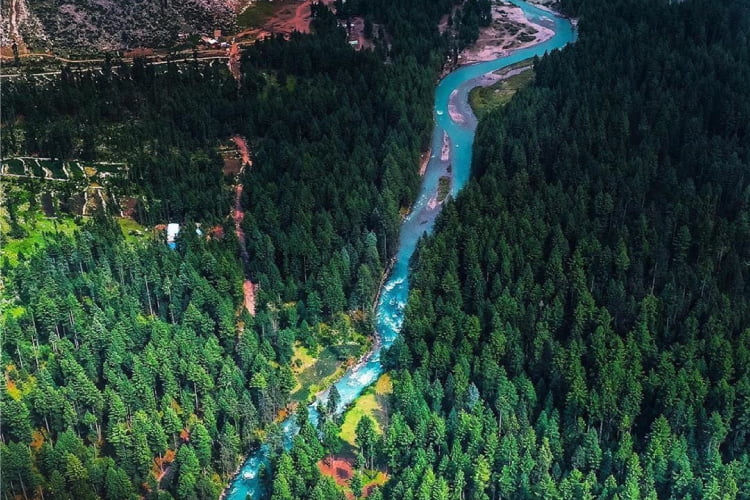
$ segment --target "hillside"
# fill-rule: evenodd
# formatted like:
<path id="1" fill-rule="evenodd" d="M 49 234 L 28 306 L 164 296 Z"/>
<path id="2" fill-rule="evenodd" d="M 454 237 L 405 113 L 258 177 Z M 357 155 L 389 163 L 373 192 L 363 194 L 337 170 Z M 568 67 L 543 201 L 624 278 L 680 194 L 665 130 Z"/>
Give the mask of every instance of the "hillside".
<path id="1" fill-rule="evenodd" d="M 12 0 L 3 3 L 3 45 L 8 45 L 12 39 L 20 37 L 27 45 L 35 50 L 50 49 L 100 51 L 118 50 L 142 46 L 153 47 L 173 45 L 179 33 L 192 34 L 202 32 L 212 33 L 214 29 L 228 30 L 234 26 L 235 15 L 232 3 L 226 0 L 147 0 L 136 2 L 120 2 L 112 0 L 83 0 L 72 2 L 61 0 Z"/>
<path id="2" fill-rule="evenodd" d="M 422 492 L 444 492 L 439 498 L 750 498 L 750 303 L 750 235 L 748 194 L 750 165 L 750 54 L 747 41 L 750 13 L 746 2 L 687 1 L 681 4 L 625 0 L 581 6 L 580 41 L 535 63 L 536 79 L 504 108 L 490 112 L 480 123 L 474 148 L 473 181 L 444 211 L 433 236 L 426 239 L 413 262 L 414 273 L 402 340 L 390 354 L 390 366 L 395 369 L 392 423 L 381 443 L 380 461 L 394 472 L 382 498 L 424 498 Z"/>
<path id="3" fill-rule="evenodd" d="M 394 55 L 387 66 L 376 53 L 353 51 L 333 14 L 323 7 L 316 11 L 314 34 L 259 42 L 244 52 L 238 80 L 223 63 L 105 66 L 101 72 L 64 72 L 53 80 L 14 80 L 2 86 L 2 114 L 1 269 L 5 285 L 0 290 L 3 376 L 0 437 L 4 497 L 216 499 L 242 458 L 266 441 L 280 448 L 278 421 L 299 401 L 306 401 L 367 349 L 372 323 L 370 309 L 381 273 L 396 247 L 400 208 L 413 198 L 418 182 L 417 159 L 429 136 L 432 84 L 439 65 L 418 65 L 413 57 Z M 73 209 L 96 188 L 122 200 L 127 192 L 136 201 L 128 218 L 101 197 L 89 210 Z M 227 146 L 237 136 L 246 137 L 252 164 L 239 175 Z M 243 308 L 243 281 L 256 283 L 255 308 Z M 172 249 L 164 241 L 168 223 L 182 224 Z M 307 476 L 312 485 L 325 484 L 319 474 Z"/>

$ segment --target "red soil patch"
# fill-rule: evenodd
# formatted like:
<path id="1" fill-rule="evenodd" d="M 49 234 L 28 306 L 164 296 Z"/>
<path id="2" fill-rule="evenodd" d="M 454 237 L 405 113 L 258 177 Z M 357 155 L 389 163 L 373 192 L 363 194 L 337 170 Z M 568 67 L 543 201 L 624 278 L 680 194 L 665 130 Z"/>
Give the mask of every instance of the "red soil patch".
<path id="1" fill-rule="evenodd" d="M 339 487 L 346 488 L 350 487 L 349 483 L 354 474 L 353 460 L 339 456 L 327 456 L 316 464 L 323 475 L 330 477 L 334 480 Z M 363 486 L 362 490 L 358 496 L 366 497 L 370 495 L 374 489 L 383 484 L 377 480 L 373 480 Z M 355 498 L 351 491 L 347 490 L 345 493 L 346 497 L 351 500 Z"/>
<path id="2" fill-rule="evenodd" d="M 239 158 L 225 157 L 223 160 L 223 167 L 222 171 L 224 175 L 229 176 L 233 176 L 239 174 L 241 170 L 242 162 Z"/>
<path id="3" fill-rule="evenodd" d="M 241 70 L 240 65 L 241 59 L 240 46 L 235 42 L 233 42 L 228 52 L 229 58 L 227 64 L 231 73 L 235 79 L 239 84 L 241 77 Z"/>
<path id="4" fill-rule="evenodd" d="M 225 234 L 224 229 L 222 226 L 218 225 L 213 227 L 209 230 L 207 235 L 208 239 L 215 239 L 220 240 L 224 238 Z"/>
<path id="5" fill-rule="evenodd" d="M 150 48 L 139 47 L 129 51 L 124 52 L 124 57 L 129 58 L 143 58 L 154 55 L 154 50 Z"/>
<path id="6" fill-rule="evenodd" d="M 137 204 L 137 199 L 132 197 L 123 197 L 119 199 L 121 210 L 121 216 L 129 218 L 133 218 Z"/>
<path id="7" fill-rule="evenodd" d="M 246 267 L 249 262 L 249 255 L 247 251 L 245 240 L 244 231 L 241 224 L 244 217 L 244 212 L 241 206 L 241 202 L 243 186 L 237 178 L 237 183 L 235 186 L 235 195 L 234 206 L 232 212 L 235 228 L 235 232 L 238 238 L 242 260 Z M 254 317 L 256 308 L 255 293 L 256 285 L 252 283 L 248 278 L 243 283 L 244 306 L 250 315 Z M 244 169 L 252 165 L 249 149 L 246 140 L 240 136 L 236 135 L 231 138 L 236 145 L 242 159 L 242 165 L 237 175 L 238 178 Z"/>
<path id="8" fill-rule="evenodd" d="M 249 148 L 245 139 L 238 135 L 234 135 L 231 139 L 235 144 L 241 156 L 242 160 L 243 166 L 251 166 L 252 164 L 250 159 L 250 155 Z"/>
<path id="9" fill-rule="evenodd" d="M 352 478 L 354 471 L 351 459 L 333 456 L 333 457 L 327 457 L 318 462 L 317 466 L 323 475 L 333 478 L 336 483 L 340 486 L 348 486 L 348 481 Z"/>
<path id="10" fill-rule="evenodd" d="M 176 455 L 175 451 L 171 449 L 167 449 L 166 453 L 161 457 L 158 456 L 153 459 L 152 468 L 152 475 L 156 478 L 157 482 L 160 482 L 168 470 L 169 466 L 174 460 Z"/>

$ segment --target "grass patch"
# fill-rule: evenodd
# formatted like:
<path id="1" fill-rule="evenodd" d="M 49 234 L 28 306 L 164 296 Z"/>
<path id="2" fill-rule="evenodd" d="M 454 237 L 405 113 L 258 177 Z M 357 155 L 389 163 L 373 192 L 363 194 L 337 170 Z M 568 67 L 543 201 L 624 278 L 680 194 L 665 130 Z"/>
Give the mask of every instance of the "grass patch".
<path id="1" fill-rule="evenodd" d="M 256 2 L 255 2 L 238 15 L 237 20 L 238 26 L 242 28 L 260 28 L 272 17 L 278 7 L 284 4 L 281 2 L 272 2 L 265 0 L 261 0 Z"/>
<path id="2" fill-rule="evenodd" d="M 347 443 L 352 446 L 355 447 L 356 429 L 357 425 L 363 416 L 368 416 L 374 420 L 376 431 L 381 435 L 386 424 L 386 416 L 383 408 L 386 396 L 392 392 L 393 388 L 392 382 L 389 374 L 383 374 L 374 385 L 369 387 L 358 397 L 350 408 L 346 411 L 339 436 Z"/>
<path id="3" fill-rule="evenodd" d="M 144 227 L 132 219 L 128 218 L 118 218 L 116 219 L 126 240 L 131 241 L 141 238 L 147 233 Z"/>
<path id="4" fill-rule="evenodd" d="M 297 386 L 292 393 L 292 398 L 297 401 L 303 402 L 307 402 L 311 396 L 323 388 L 327 386 L 327 381 L 337 377 L 343 370 L 341 363 L 334 347 L 330 346 L 323 349 L 318 353 L 317 358 L 313 363 L 296 373 Z"/>
<path id="5" fill-rule="evenodd" d="M 294 347 L 291 363 L 293 372 L 299 373 L 312 366 L 316 362 L 316 358 L 310 354 L 308 349 L 297 342 Z"/>
<path id="6" fill-rule="evenodd" d="M 79 226 L 72 217 L 46 218 L 40 212 L 33 220 L 20 224 L 27 234 L 24 238 L 18 239 L 12 239 L 7 236 L 7 231 L 3 231 L 0 254 L 8 259 L 11 265 L 14 266 L 18 263 L 18 258 L 21 253 L 27 256 L 31 254 L 36 250 L 45 246 L 45 235 L 58 232 L 70 235 L 74 233 L 79 227 Z"/>
<path id="7" fill-rule="evenodd" d="M 309 350 L 298 342 L 294 346 L 291 362 L 291 367 L 297 381 L 296 385 L 291 392 L 293 394 L 302 389 L 303 387 L 298 376 L 302 373 L 313 366 L 316 362 L 316 358 L 310 354 Z"/>
<path id="8" fill-rule="evenodd" d="M 308 402 L 313 395 L 331 385 L 334 381 L 342 376 L 347 366 L 345 362 L 350 359 L 359 357 L 368 346 L 354 343 L 331 345 L 320 349 L 316 355 L 312 355 L 306 348 L 303 354 L 300 347 L 299 358 L 301 365 L 293 369 L 297 383 L 291 394 L 293 401 Z M 294 356 L 292 360 L 293 367 L 296 363 Z M 295 357 L 297 354 L 297 348 L 295 348 Z"/>
<path id="9" fill-rule="evenodd" d="M 469 97 L 469 101 L 477 117 L 481 119 L 486 114 L 507 104 L 516 92 L 530 83 L 534 78 L 534 71 L 530 68 L 520 73 L 499 81 L 492 85 L 487 87 L 478 87 L 471 90 Z M 530 65 L 528 60 L 503 70 L 504 73 L 517 68 Z"/>
<path id="10" fill-rule="evenodd" d="M 305 346 L 299 342 L 295 344 L 291 361 L 296 383 L 291 395 L 293 400 L 304 403 L 309 402 L 313 395 L 327 388 L 344 373 L 345 369 L 357 360 L 371 346 L 371 339 L 358 332 L 353 326 L 351 316 L 340 314 L 333 318 L 332 324 L 319 323 L 314 333 L 315 347 L 311 348 Z"/>
<path id="11" fill-rule="evenodd" d="M 339 436 L 346 442 L 355 447 L 356 432 L 356 428 L 359 422 L 364 416 L 368 416 L 374 420 L 376 431 L 382 435 L 382 429 L 379 423 L 375 418 L 375 411 L 381 409 L 373 389 L 368 389 L 356 399 L 352 407 L 348 409 L 344 417 Z"/>
<path id="12" fill-rule="evenodd" d="M 380 487 L 384 486 L 389 479 L 385 472 L 377 470 L 372 471 L 365 471 L 364 478 L 369 480 L 364 484 L 363 489 L 365 491 L 369 491 L 370 488 L 376 487 Z"/>
<path id="13" fill-rule="evenodd" d="M 382 396 L 392 394 L 393 390 L 393 383 L 391 377 L 389 373 L 385 373 L 379 377 L 375 384 L 375 390 L 376 394 Z"/>

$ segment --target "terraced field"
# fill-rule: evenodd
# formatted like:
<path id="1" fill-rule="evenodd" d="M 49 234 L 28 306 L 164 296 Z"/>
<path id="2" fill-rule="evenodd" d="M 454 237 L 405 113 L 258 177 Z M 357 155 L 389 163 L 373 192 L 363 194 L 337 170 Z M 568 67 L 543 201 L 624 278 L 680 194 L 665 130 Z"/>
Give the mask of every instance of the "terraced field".
<path id="1" fill-rule="evenodd" d="M 65 161 L 48 158 L 20 157 L 4 159 L 0 168 L 0 175 L 4 176 L 37 178 L 60 181 L 69 180 L 78 180 L 95 177 L 102 178 L 113 175 L 118 175 L 127 171 L 127 166 L 123 163 L 109 163 L 101 162 L 97 163 L 85 162 L 78 160 Z"/>

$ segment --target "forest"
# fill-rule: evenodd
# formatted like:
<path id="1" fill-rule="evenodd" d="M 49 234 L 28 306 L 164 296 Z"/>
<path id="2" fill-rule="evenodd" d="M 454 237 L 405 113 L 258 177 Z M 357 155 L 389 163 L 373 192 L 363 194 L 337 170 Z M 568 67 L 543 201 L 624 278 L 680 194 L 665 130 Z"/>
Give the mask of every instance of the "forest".
<path id="1" fill-rule="evenodd" d="M 374 53 L 352 51 L 329 11 L 320 10 L 314 36 L 295 35 L 289 42 L 277 38 L 258 43 L 244 54 L 242 81 L 236 82 L 224 67 L 203 65 L 155 67 L 140 62 L 98 75 L 65 73 L 51 85 L 26 81 L 6 85 L 3 96 L 4 154 L 22 153 L 45 157 L 127 161 L 130 167 L 122 190 L 135 190 L 142 198 L 135 218 L 144 225 L 175 222 L 226 223 L 231 197 L 215 147 L 234 133 L 250 138 L 254 166 L 244 177 L 245 234 L 251 259 L 248 272 L 268 300 L 311 302 L 310 316 L 367 307 L 383 267 L 396 245 L 401 210 L 410 204 L 418 185 L 417 160 L 429 139 L 431 90 L 435 68 L 419 66 L 412 56 L 395 59 L 385 67 Z"/>
<path id="2" fill-rule="evenodd" d="M 402 336 L 386 356 L 394 381 L 388 428 L 378 437 L 365 422 L 357 431 L 358 471 L 375 465 L 391 475 L 385 486 L 367 497 L 429 500 L 522 498 L 599 499 L 676 498 L 750 498 L 750 271 L 750 182 L 747 175 L 750 162 L 750 9 L 744 1 L 716 3 L 694 0 L 678 3 L 619 0 L 602 3 L 570 3 L 567 8 L 581 16 L 579 42 L 535 61 L 536 80 L 506 105 L 479 121 L 471 181 L 455 202 L 446 205 L 433 235 L 423 239 L 412 263 L 411 289 Z M 272 499 L 313 498 L 295 476 L 279 466 Z M 307 467 L 296 448 L 277 462 L 293 461 L 296 471 Z"/>
<path id="3" fill-rule="evenodd" d="M 580 38 L 577 44 L 535 62 L 536 82 L 479 123 L 471 184 L 440 216 L 434 235 L 424 240 L 413 262 L 413 283 L 401 342 L 392 349 L 389 362 L 395 374 L 391 424 L 378 446 L 380 464 L 393 473 L 381 497 L 409 499 L 473 498 L 750 498 L 750 313 L 747 263 L 750 259 L 749 189 L 750 141 L 750 10 L 745 2 L 688 1 L 680 4 L 620 0 L 580 6 Z"/>
<path id="4" fill-rule="evenodd" d="M 346 313 L 360 332 L 372 331 L 371 305 L 380 277 L 397 245 L 398 225 L 418 186 L 417 159 L 429 140 L 434 82 L 454 41 L 440 35 L 436 27 L 453 2 L 375 0 L 345 3 L 351 15 L 365 15 L 384 25 L 394 41 L 387 50 L 354 52 L 328 9 L 315 9 L 314 34 L 264 40 L 244 53 L 239 83 L 223 66 L 196 63 L 155 66 L 114 62 L 99 74 L 65 72 L 52 83 L 19 82 L 3 85 L 2 153 L 129 163 L 121 188 L 139 195 L 138 221 L 148 226 L 177 220 L 183 224 L 176 251 L 153 239 L 128 240 L 106 212 L 96 215 L 74 234 L 45 235 L 43 245 L 2 264 L 2 491 L 5 498 L 216 498 L 242 458 L 262 441 L 279 451 L 266 478 L 273 500 L 345 498 L 342 491 L 315 466 L 341 451 L 340 418 L 325 406 L 320 434 L 308 421 L 302 404 L 296 416 L 301 429 L 290 452 L 282 452 L 276 419 L 291 401 L 293 345 L 323 342 L 320 332 Z M 387 472 L 387 484 L 370 492 L 370 499 L 620 498 L 750 498 L 750 206 L 750 9 L 746 2 L 611 0 L 596 3 L 570 0 L 561 7 L 580 18 L 578 42 L 535 61 L 535 80 L 503 107 L 482 117 L 476 137 L 471 182 L 455 201 L 450 201 L 415 256 L 403 335 L 384 359 L 393 379 L 387 424 L 380 435 L 369 418 L 359 420 L 354 442 L 355 485 L 367 469 Z M 235 133 L 248 138 L 254 162 L 243 178 L 244 232 L 250 260 L 243 264 L 229 217 L 232 192 L 216 147 Z M 469 44 L 486 4 L 477 2 L 456 16 Z M 242 279 L 259 283 L 259 310 L 254 318 L 242 310 Z M 193 232 L 195 222 L 226 227 L 225 239 L 208 239 Z"/>
<path id="5" fill-rule="evenodd" d="M 370 309 L 380 278 L 396 246 L 399 221 L 419 186 L 418 158 L 429 140 L 433 83 L 441 62 L 437 20 L 414 8 L 415 16 L 432 25 L 426 52 L 393 49 L 387 54 L 353 51 L 333 14 L 324 8 L 316 9 L 313 34 L 262 40 L 243 54 L 241 80 L 236 81 L 225 66 L 198 62 L 154 66 L 137 59 L 131 66 L 113 60 L 96 73 L 64 70 L 56 81 L 16 80 L 2 86 L 2 156 L 21 155 L 80 160 L 125 162 L 129 168 L 115 189 L 138 197 L 135 219 L 146 227 L 178 221 L 183 227 L 173 252 L 158 238 L 124 236 L 110 213 L 99 213 L 73 232 L 44 233 L 36 244 L 13 261 L 3 256 L 2 366 L 4 371 L 0 441 L 4 498 L 216 498 L 243 458 L 262 441 L 280 446 L 276 419 L 287 409 L 295 382 L 290 365 L 295 344 L 346 343 L 371 333 Z M 249 139 L 253 163 L 243 178 L 243 227 L 250 260 L 242 263 L 230 214 L 233 180 L 224 177 L 218 147 L 236 133 Z M 39 206 L 39 195 L 68 196 L 67 192 L 43 182 L 18 180 L 8 192 L 26 191 L 28 195 L 7 198 L 27 211 Z M 246 277 L 258 285 L 258 311 L 254 318 L 242 309 L 242 281 Z M 420 33 L 393 25 L 389 32 L 420 47 Z M 196 234 L 194 223 L 224 228 L 222 239 Z M 320 480 L 325 497 L 330 499 L 330 483 Z"/>

